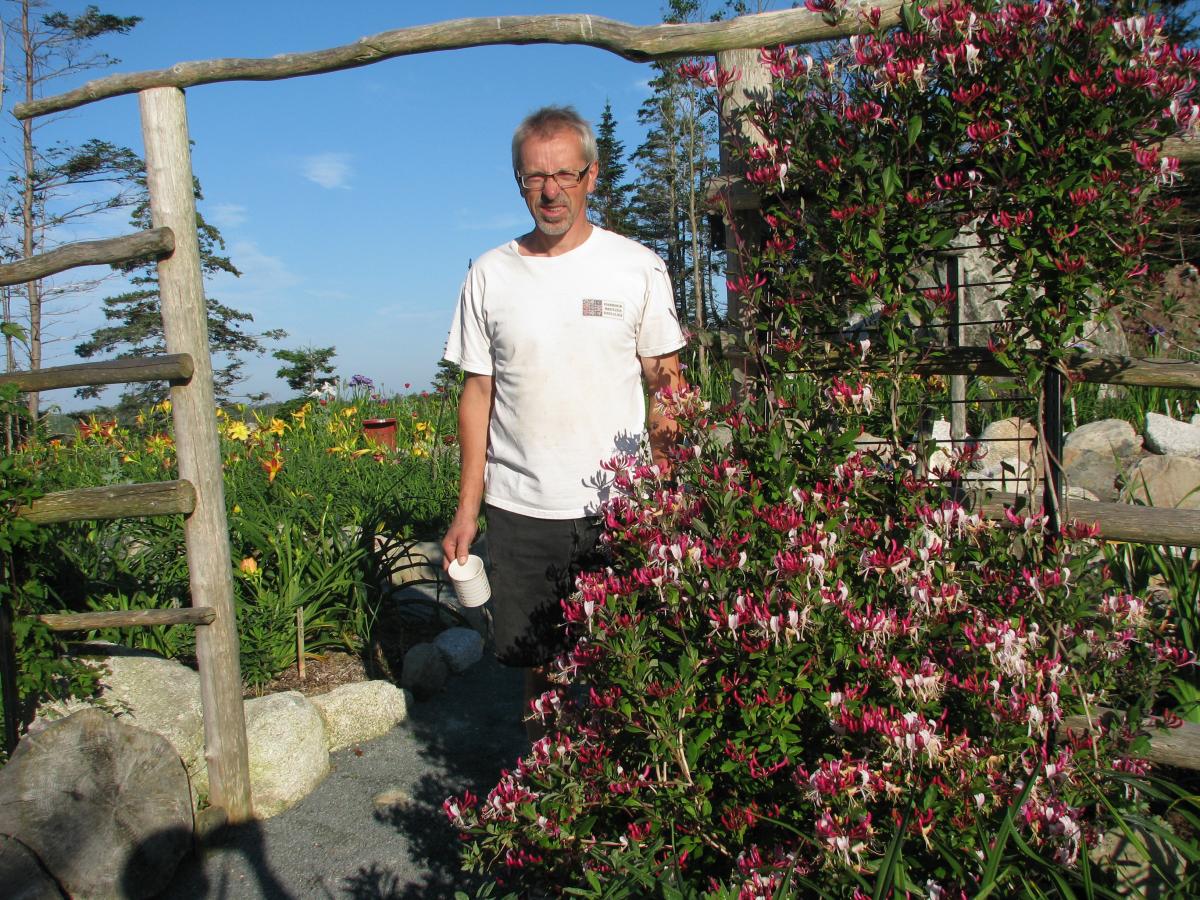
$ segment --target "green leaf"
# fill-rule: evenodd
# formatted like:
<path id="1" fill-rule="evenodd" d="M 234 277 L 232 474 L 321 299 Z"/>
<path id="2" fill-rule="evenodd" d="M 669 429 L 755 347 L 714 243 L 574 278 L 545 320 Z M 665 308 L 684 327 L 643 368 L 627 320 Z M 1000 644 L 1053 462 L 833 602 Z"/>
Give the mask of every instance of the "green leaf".
<path id="1" fill-rule="evenodd" d="M 873 246 L 881 252 L 884 252 L 884 247 L 882 239 L 878 231 L 872 228 L 868 233 L 867 237 L 868 243 Z"/>
<path id="2" fill-rule="evenodd" d="M 914 145 L 918 137 L 922 133 L 924 122 L 920 115 L 914 115 L 909 120 L 907 132 L 907 146 L 910 150 Z"/>
<path id="3" fill-rule="evenodd" d="M 997 874 L 1001 860 L 1003 859 L 1005 847 L 1010 837 L 1015 831 L 1015 817 L 1037 781 L 1037 778 L 1029 778 L 1022 791 L 1006 811 L 1003 821 L 986 858 L 985 864 L 980 883 L 989 890 L 997 884 Z"/>
<path id="4" fill-rule="evenodd" d="M 957 229 L 953 227 L 947 227 L 937 232 L 930 240 L 930 249 L 936 250 L 946 246 L 957 233 Z"/>
<path id="5" fill-rule="evenodd" d="M 892 891 L 895 881 L 895 871 L 902 858 L 902 847 L 905 833 L 913 808 L 908 806 L 877 872 L 872 900 L 881 900 L 892 895 Z"/>

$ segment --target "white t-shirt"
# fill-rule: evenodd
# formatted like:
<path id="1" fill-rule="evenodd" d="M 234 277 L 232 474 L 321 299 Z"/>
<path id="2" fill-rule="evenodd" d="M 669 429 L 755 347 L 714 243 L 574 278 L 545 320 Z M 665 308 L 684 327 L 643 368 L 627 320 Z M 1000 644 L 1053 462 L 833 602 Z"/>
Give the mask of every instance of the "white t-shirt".
<path id="1" fill-rule="evenodd" d="M 625 238 L 594 226 L 586 242 L 568 253 L 549 257 L 522 256 L 514 240 L 485 254 L 475 262 L 464 281 L 444 357 L 470 373 L 493 376 L 494 393 L 485 476 L 485 502 L 534 518 L 561 519 L 593 514 L 609 492 L 612 475 L 599 465 L 619 453 L 638 453 L 644 441 L 646 412 L 640 359 L 675 352 L 684 345 L 665 266 L 656 254 Z"/>

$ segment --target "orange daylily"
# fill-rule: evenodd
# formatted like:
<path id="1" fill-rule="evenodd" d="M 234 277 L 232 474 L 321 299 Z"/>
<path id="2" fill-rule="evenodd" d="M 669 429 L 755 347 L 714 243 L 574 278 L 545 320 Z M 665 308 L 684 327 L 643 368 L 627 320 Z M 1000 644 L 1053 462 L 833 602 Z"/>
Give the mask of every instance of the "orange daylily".
<path id="1" fill-rule="evenodd" d="M 269 482 L 273 482 L 276 476 L 283 467 L 283 462 L 282 455 L 277 452 L 268 459 L 261 462 L 261 466 L 267 474 Z"/>

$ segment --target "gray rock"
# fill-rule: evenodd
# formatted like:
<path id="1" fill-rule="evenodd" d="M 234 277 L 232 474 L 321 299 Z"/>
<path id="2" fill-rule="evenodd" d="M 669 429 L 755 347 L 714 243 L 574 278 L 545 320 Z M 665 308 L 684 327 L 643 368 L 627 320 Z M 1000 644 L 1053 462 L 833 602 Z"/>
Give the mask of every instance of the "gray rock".
<path id="1" fill-rule="evenodd" d="M 1138 461 L 1129 471 L 1123 495 L 1125 499 L 1152 506 L 1189 509 L 1200 509 L 1200 460 L 1176 456 L 1148 456 Z"/>
<path id="2" fill-rule="evenodd" d="M 1065 437 L 1065 446 L 1081 450 L 1105 451 L 1122 459 L 1132 459 L 1142 451 L 1142 442 L 1131 424 L 1121 419 L 1105 419 L 1080 426 Z"/>
<path id="3" fill-rule="evenodd" d="M 392 585 L 398 587 L 415 582 L 437 582 L 441 577 L 441 567 L 442 551 L 439 544 L 431 541 L 415 541 L 401 539 L 390 535 L 379 534 L 375 536 L 375 551 L 388 573 Z"/>
<path id="4" fill-rule="evenodd" d="M 483 639 L 475 629 L 452 627 L 437 635 L 433 643 L 443 654 L 450 669 L 456 674 L 460 674 L 479 661 L 483 654 Z"/>
<path id="5" fill-rule="evenodd" d="M 207 780 L 204 752 L 203 721 L 198 673 L 184 665 L 149 652 L 102 642 L 92 642 L 85 649 L 97 655 L 88 661 L 107 671 L 100 681 L 99 704 L 81 701 L 48 704 L 38 711 L 39 719 L 30 730 L 35 732 L 50 721 L 84 708 L 99 705 L 114 712 L 122 721 L 154 732 L 169 741 L 183 761 L 191 780 Z"/>
<path id="6" fill-rule="evenodd" d="M 124 724 L 100 710 L 85 708 L 22 740 L 0 774 L 0 833 L 15 838 L 30 850 L 66 893 L 75 897 L 138 898 L 154 896 L 164 889 L 192 842 L 192 809 L 187 776 L 180 759 L 166 739 L 147 730 Z"/>
<path id="7" fill-rule="evenodd" d="M 1085 488 L 1077 486 L 1069 486 L 1066 491 L 1066 498 L 1071 499 L 1082 500 L 1095 502 L 1100 500 L 1097 496 Z"/>
<path id="8" fill-rule="evenodd" d="M 329 755 L 323 720 L 315 706 L 299 692 L 289 691 L 246 700 L 244 704 L 248 746 L 251 798 L 255 817 L 268 818 L 293 805 L 309 793 L 329 772 Z M 209 786 L 206 768 L 193 786 L 201 794 L 207 794 Z"/>
<path id="9" fill-rule="evenodd" d="M 329 772 L 329 756 L 322 718 L 314 705 L 298 691 L 288 691 L 246 701 L 245 706 L 252 802 L 255 815 L 261 819 L 273 816 L 304 798 Z"/>
<path id="10" fill-rule="evenodd" d="M 401 676 L 401 685 L 412 692 L 418 700 L 427 698 L 441 691 L 445 685 L 449 674 L 448 666 L 441 651 L 431 643 L 420 643 L 415 645 L 405 654 Z"/>
<path id="11" fill-rule="evenodd" d="M 309 698 L 320 715 L 324 725 L 328 751 L 332 752 L 382 736 L 407 718 L 408 693 L 388 681 L 372 680 L 339 686 L 330 692 Z"/>
<path id="12" fill-rule="evenodd" d="M 981 469 L 967 473 L 968 480 L 979 481 L 988 489 L 1002 492 L 1020 494 L 1028 493 L 1031 470 L 1032 469 L 1027 460 L 1020 460 L 1014 457 L 992 462 Z"/>
<path id="13" fill-rule="evenodd" d="M 1082 426 L 1069 434 L 1064 441 L 1063 466 L 1069 485 L 1085 488 L 1103 500 L 1114 500 L 1117 496 L 1116 480 L 1118 475 L 1141 451 L 1141 439 L 1128 422 L 1116 419 L 1107 419 Z"/>
<path id="14" fill-rule="evenodd" d="M 927 437 L 935 441 L 937 445 L 938 449 L 947 450 L 951 449 L 952 445 L 951 440 L 951 424 L 948 420 L 942 419 L 937 419 L 931 425 Z"/>
<path id="15" fill-rule="evenodd" d="M 0 885 L 4 885 L 4 894 L 12 900 L 63 900 L 64 896 L 54 880 L 41 864 L 36 855 L 16 839 L 0 835 Z"/>
<path id="16" fill-rule="evenodd" d="M 1158 413 L 1148 412 L 1146 416 L 1145 431 L 1146 447 L 1155 453 L 1166 455 L 1200 458 L 1200 426 L 1180 421 Z"/>
<path id="17" fill-rule="evenodd" d="M 413 797 L 408 791 L 402 788 L 393 788 L 380 793 L 372 801 L 377 814 L 387 815 L 395 811 L 402 810 L 413 804 Z"/>
<path id="18" fill-rule="evenodd" d="M 1134 839 L 1122 829 L 1114 829 L 1104 834 L 1099 843 L 1087 852 L 1092 861 L 1117 878 L 1117 888 L 1120 895 L 1153 900 L 1177 897 L 1177 886 L 1184 876 L 1186 864 L 1179 852 L 1167 839 L 1137 823 L 1126 823 Z M 1156 826 L 1168 832 L 1174 831 L 1168 822 L 1156 816 L 1152 818 Z"/>
<path id="19" fill-rule="evenodd" d="M 1033 458 L 1033 447 L 1037 437 L 1037 428 L 1033 422 L 1017 417 L 1011 417 L 991 423 L 985 427 L 979 438 L 980 447 L 987 453 L 976 463 L 979 468 L 984 469 L 996 466 L 1003 460 L 1018 459 L 1027 463 Z"/>

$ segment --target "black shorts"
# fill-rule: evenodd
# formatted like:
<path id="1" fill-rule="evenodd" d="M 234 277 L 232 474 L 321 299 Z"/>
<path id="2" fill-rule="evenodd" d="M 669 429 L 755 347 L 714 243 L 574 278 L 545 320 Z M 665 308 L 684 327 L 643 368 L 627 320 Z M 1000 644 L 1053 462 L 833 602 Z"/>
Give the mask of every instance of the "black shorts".
<path id="1" fill-rule="evenodd" d="M 598 541 L 602 529 L 598 518 L 558 519 L 538 519 L 485 504 L 487 544 L 490 563 L 489 577 L 492 593 L 491 603 L 496 659 L 504 665 L 523 668 L 543 666 L 571 645 L 565 632 L 561 601 L 575 591 L 575 579 L 580 572 L 601 568 L 608 562 Z"/>

